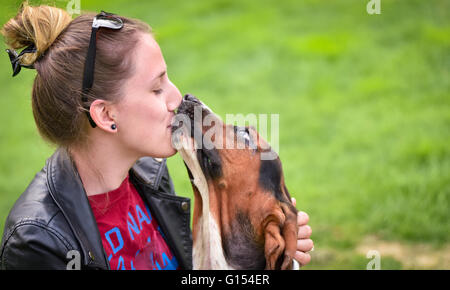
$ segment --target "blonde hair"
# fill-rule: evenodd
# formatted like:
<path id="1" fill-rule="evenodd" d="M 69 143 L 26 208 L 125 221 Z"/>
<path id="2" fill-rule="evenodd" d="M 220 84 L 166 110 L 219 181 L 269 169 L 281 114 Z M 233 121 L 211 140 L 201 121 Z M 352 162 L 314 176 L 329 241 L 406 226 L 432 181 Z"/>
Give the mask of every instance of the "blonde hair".
<path id="1" fill-rule="evenodd" d="M 48 49 L 58 36 L 69 24 L 72 20 L 72 16 L 64 10 L 44 5 L 37 7 L 29 6 L 27 1 L 22 4 L 19 12 L 15 18 L 9 20 L 4 26 L 1 31 L 6 43 L 10 48 L 19 49 L 33 44 L 37 51 L 34 53 L 26 53 L 20 58 L 20 63 L 24 65 L 33 65 L 36 60 Z"/>
<path id="2" fill-rule="evenodd" d="M 93 19 L 96 14 L 92 13 L 83 14 L 72 20 L 71 16 L 64 10 L 54 7 L 44 5 L 33 7 L 24 2 L 15 17 L 10 19 L 1 30 L 7 45 L 14 49 L 18 49 L 33 45 L 37 48 L 36 53 L 24 53 L 18 61 L 23 65 L 33 65 L 37 72 L 33 85 L 32 96 L 32 108 L 35 121 L 40 134 L 46 141 L 67 148 L 73 145 L 86 145 L 87 141 L 89 124 L 85 112 L 96 98 L 114 102 L 121 99 L 124 81 L 132 75 L 134 67 L 133 51 L 142 33 L 151 33 L 151 27 L 140 20 L 118 16 L 123 21 L 124 25 L 119 31 L 107 29 L 98 30 L 96 42 L 96 62 L 94 74 L 95 81 L 88 95 L 88 102 L 82 103 L 82 86 L 83 72 L 90 39 Z"/>

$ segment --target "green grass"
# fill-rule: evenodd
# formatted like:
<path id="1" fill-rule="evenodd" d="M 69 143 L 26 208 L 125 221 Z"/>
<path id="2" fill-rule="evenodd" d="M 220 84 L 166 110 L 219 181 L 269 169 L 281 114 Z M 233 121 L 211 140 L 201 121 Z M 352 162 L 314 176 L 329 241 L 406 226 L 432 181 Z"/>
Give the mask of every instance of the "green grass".
<path id="1" fill-rule="evenodd" d="M 287 185 L 299 208 L 310 214 L 317 258 L 306 268 L 365 269 L 368 259 L 354 250 L 366 235 L 374 235 L 384 240 L 431 244 L 439 248 L 450 242 L 450 101 L 449 97 L 450 6 L 448 1 L 381 1 L 381 15 L 367 15 L 365 8 L 368 1 L 297 1 L 218 1 L 91 1 L 81 0 L 81 9 L 95 11 L 103 10 L 141 19 L 152 25 L 167 62 L 170 77 L 182 93 L 194 93 L 224 118 L 226 114 L 280 114 L 280 156 L 283 163 Z M 4 221 L 11 206 L 54 149 L 43 143 L 37 134 L 31 111 L 30 96 L 34 71 L 25 70 L 12 80 L 8 58 L 5 53 L 0 59 L 0 123 L 0 221 Z M 182 160 L 176 155 L 168 161 L 178 194 L 192 197 L 192 192 Z M 1 24 L 13 15 L 19 1 L 8 1 L 0 15 Z M 382 268 L 402 269 L 402 263 L 389 257 L 382 257 Z M 320 256 L 321 248 L 332 254 Z M 64 7 L 65 1 L 56 1 L 57 6 Z"/>

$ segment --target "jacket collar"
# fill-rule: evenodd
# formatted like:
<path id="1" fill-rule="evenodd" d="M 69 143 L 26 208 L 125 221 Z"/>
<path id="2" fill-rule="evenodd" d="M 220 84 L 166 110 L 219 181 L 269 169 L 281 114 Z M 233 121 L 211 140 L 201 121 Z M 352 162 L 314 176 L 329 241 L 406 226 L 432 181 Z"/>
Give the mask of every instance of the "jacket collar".
<path id="1" fill-rule="evenodd" d="M 82 252 L 83 262 L 85 266 L 105 269 L 109 269 L 109 264 L 102 245 L 101 237 L 84 188 L 80 177 L 75 165 L 69 156 L 68 151 L 60 147 L 47 161 L 47 181 L 50 194 L 57 205 L 61 210 L 78 241 L 79 241 Z M 134 175 L 153 187 L 157 187 L 160 179 L 153 171 L 160 172 L 160 167 L 166 162 L 159 162 L 160 165 L 156 168 L 142 168 L 146 163 L 138 161 L 131 170 Z"/>
<path id="2" fill-rule="evenodd" d="M 90 266 L 99 267 L 103 269 L 109 269 L 109 264 L 106 259 L 104 251 L 102 247 L 101 238 L 88 199 L 77 170 L 65 149 L 59 148 L 47 161 L 47 181 L 50 194 L 57 205 L 61 210 L 73 232 L 80 244 L 82 252 L 82 261 L 85 266 Z"/>

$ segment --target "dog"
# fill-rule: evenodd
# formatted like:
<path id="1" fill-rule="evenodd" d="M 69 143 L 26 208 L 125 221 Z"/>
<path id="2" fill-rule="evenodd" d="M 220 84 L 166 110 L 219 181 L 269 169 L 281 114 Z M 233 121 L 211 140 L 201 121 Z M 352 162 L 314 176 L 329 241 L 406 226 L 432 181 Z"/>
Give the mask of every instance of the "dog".
<path id="1" fill-rule="evenodd" d="M 297 244 L 297 209 L 292 205 L 290 195 L 285 184 L 281 162 L 278 156 L 259 135 L 254 127 L 240 127 L 226 124 L 210 109 L 193 95 L 187 94 L 183 98 L 172 123 L 172 144 L 179 152 L 186 166 L 192 185 L 194 194 L 193 233 L 193 269 L 238 269 L 242 270 L 259 269 L 287 269 L 298 268 L 298 264 L 293 260 Z M 275 154 L 271 161 L 261 157 L 266 153 Z M 226 146 L 232 143 L 235 147 Z"/>

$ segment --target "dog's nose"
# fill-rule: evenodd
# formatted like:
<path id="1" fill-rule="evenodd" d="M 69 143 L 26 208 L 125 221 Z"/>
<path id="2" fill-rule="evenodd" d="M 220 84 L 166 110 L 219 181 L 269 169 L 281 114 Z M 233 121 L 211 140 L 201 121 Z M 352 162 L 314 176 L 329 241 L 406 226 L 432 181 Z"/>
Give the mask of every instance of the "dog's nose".
<path id="1" fill-rule="evenodd" d="M 201 102 L 194 96 L 190 94 L 185 94 L 182 99 L 182 101 L 180 105 L 177 109 L 177 114 L 185 114 L 188 116 L 192 119 L 194 118 L 194 108 L 201 104 Z"/>
<path id="2" fill-rule="evenodd" d="M 200 101 L 194 96 L 190 94 L 186 94 L 183 98 L 183 101 L 188 101 L 200 104 Z"/>

